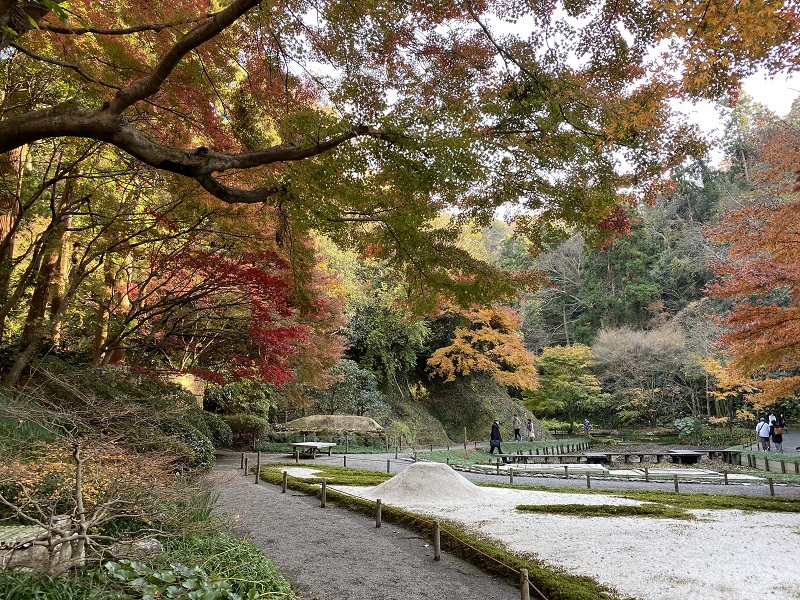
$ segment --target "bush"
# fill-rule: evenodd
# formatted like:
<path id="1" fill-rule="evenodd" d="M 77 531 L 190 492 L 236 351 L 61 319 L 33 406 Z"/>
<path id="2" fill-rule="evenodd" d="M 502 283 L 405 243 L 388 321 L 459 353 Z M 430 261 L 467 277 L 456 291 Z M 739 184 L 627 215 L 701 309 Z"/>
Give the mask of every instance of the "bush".
<path id="1" fill-rule="evenodd" d="M 242 446 L 252 446 L 270 430 L 270 423 L 264 418 L 249 414 L 234 414 L 232 415 L 223 415 L 222 418 L 232 430 L 233 444 Z"/>
<path id="2" fill-rule="evenodd" d="M 229 446 L 232 442 L 232 432 L 230 428 L 220 416 L 204 410 L 198 409 L 192 409 L 186 415 L 185 419 L 196 429 L 202 433 L 213 442 L 214 446 Z"/>
<path id="3" fill-rule="evenodd" d="M 752 439 L 752 435 L 750 428 L 733 427 L 735 428 L 721 427 L 706 429 L 703 433 L 701 442 L 704 444 L 719 446 L 732 446 L 744 443 Z"/>
<path id="4" fill-rule="evenodd" d="M 189 466 L 194 467 L 200 467 L 206 469 L 213 467 L 215 463 L 215 449 L 213 444 L 210 439 L 188 422 L 184 420 L 170 420 L 160 424 L 160 429 L 167 434 L 176 437 L 178 441 L 187 447 L 189 451 Z"/>
<path id="5" fill-rule="evenodd" d="M 702 440 L 703 434 L 706 427 L 704 423 L 701 421 L 692 417 L 685 417 L 675 421 L 674 426 L 679 430 L 679 437 L 683 440 L 687 440 L 695 444 L 700 444 Z"/>
<path id="6" fill-rule="evenodd" d="M 215 385 L 207 388 L 203 400 L 203 408 L 214 413 L 230 415 L 237 414 L 254 414 L 264 418 L 268 418 L 270 411 L 276 408 L 276 404 L 272 397 L 273 389 L 270 385 L 246 379 L 242 379 L 223 386 Z"/>
<path id="7" fill-rule="evenodd" d="M 125 588 L 144 598 L 169 598 L 199 600 L 241 600 L 241 596 L 234 592 L 230 582 L 216 577 L 212 577 L 199 567 L 188 567 L 178 564 L 172 565 L 166 569 L 156 570 L 142 563 L 126 560 L 122 560 L 118 562 L 110 561 L 103 565 L 110 579 L 120 583 Z M 258 598 L 260 594 L 249 594 L 248 599 Z"/>

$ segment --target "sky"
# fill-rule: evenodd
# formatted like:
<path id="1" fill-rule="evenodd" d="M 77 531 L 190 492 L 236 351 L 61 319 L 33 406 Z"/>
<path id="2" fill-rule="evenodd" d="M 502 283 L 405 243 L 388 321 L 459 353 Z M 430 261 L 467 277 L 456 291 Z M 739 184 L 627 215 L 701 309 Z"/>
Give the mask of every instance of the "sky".
<path id="1" fill-rule="evenodd" d="M 755 101 L 765 106 L 780 117 L 785 117 L 791 109 L 792 102 L 800 95 L 800 75 L 790 77 L 782 74 L 770 79 L 762 74 L 755 74 L 744 81 L 743 90 Z M 713 136 L 723 134 L 723 124 L 716 106 L 710 102 L 704 101 L 692 106 L 684 104 L 681 108 L 689 117 L 691 121 L 697 124 L 703 132 Z M 718 164 L 725 158 L 720 148 L 712 148 L 711 155 L 711 164 Z"/>

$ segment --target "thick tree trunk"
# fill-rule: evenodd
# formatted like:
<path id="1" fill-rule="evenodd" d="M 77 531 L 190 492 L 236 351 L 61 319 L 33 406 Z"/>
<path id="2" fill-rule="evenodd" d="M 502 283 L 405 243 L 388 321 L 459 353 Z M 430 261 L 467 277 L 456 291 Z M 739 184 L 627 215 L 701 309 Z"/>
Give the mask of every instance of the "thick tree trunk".
<path id="1" fill-rule="evenodd" d="M 61 238 L 61 246 L 59 254 L 59 259 L 54 278 L 52 280 L 50 291 L 50 318 L 52 319 L 59 310 L 63 302 L 66 288 L 66 284 L 69 278 L 71 261 L 71 248 L 69 232 L 69 228 L 71 224 L 71 215 L 67 215 L 65 225 L 65 231 Z M 59 345 L 61 334 L 61 323 L 59 320 L 53 331 L 53 343 Z"/>
<path id="2" fill-rule="evenodd" d="M 51 292 L 54 282 L 58 275 L 58 270 L 61 263 L 68 222 L 64 214 L 65 207 L 69 206 L 72 200 L 73 192 L 73 181 L 67 179 L 55 217 L 58 221 L 49 233 L 48 238 L 45 242 L 46 246 L 45 254 L 41 264 L 30 303 L 21 338 L 23 346 L 31 341 L 35 330 L 45 322 L 48 302 L 51 297 Z M 57 309 L 53 310 L 51 306 L 50 316 L 57 314 Z"/>
<path id="3" fill-rule="evenodd" d="M 4 155 L 0 155 L 0 305 L 4 305 L 8 300 L 10 292 L 10 282 L 13 263 L 14 241 L 14 232 L 16 228 L 16 222 L 19 217 L 19 197 L 22 179 L 22 168 L 27 147 L 23 146 Z M 0 316 L 0 341 L 3 337 L 5 318 Z"/>
<path id="4" fill-rule="evenodd" d="M 7 387 L 12 387 L 16 385 L 22 373 L 36 354 L 43 340 L 50 338 L 55 327 L 63 317 L 66 310 L 76 293 L 79 286 L 91 271 L 87 271 L 84 264 L 72 277 L 61 305 L 49 321 L 38 328 L 34 331 L 31 340 L 24 350 L 20 353 L 4 379 L 3 384 Z"/>

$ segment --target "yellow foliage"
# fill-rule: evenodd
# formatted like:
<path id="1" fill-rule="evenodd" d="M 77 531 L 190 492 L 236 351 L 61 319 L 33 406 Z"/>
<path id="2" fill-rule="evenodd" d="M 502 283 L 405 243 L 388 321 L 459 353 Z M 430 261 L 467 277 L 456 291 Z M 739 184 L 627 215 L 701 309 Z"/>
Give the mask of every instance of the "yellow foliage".
<path id="1" fill-rule="evenodd" d="M 476 308 L 459 313 L 468 323 L 456 328 L 452 344 L 436 350 L 427 362 L 432 376 L 443 377 L 446 382 L 454 381 L 456 376 L 467 376 L 478 373 L 488 375 L 501 385 L 527 390 L 536 390 L 538 383 L 533 355 L 525 348 L 519 330 L 520 318 L 512 308 L 496 305 L 490 308 Z"/>

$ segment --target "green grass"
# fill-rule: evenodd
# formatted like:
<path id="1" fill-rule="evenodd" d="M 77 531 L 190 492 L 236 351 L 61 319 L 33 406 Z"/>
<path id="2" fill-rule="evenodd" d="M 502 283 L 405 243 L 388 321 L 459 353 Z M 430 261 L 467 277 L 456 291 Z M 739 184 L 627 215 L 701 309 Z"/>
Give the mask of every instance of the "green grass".
<path id="1" fill-rule="evenodd" d="M 696 517 L 682 509 L 660 504 L 645 504 L 636 506 L 630 505 L 595 505 L 573 504 L 553 504 L 551 505 L 517 505 L 517 510 L 524 512 L 567 515 L 585 517 L 613 517 L 628 516 L 692 520 Z"/>
<path id="2" fill-rule="evenodd" d="M 304 482 L 312 484 L 320 484 L 324 482 L 331 485 L 356 486 L 366 486 L 377 485 L 391 478 L 393 474 L 376 471 L 369 471 L 345 467 L 317 464 L 311 466 L 303 467 L 319 471 L 319 474 L 302 478 Z M 271 482 L 277 475 L 279 484 L 282 479 L 282 471 L 291 468 L 297 468 L 297 463 L 269 463 L 260 467 L 260 478 Z"/>
<path id="3" fill-rule="evenodd" d="M 613 591 L 588 577 L 572 575 L 563 570 L 547 567 L 535 560 L 520 558 L 497 546 L 497 542 L 477 536 L 452 523 L 446 522 L 440 524 L 442 549 L 467 561 L 489 573 L 507 580 L 511 585 L 518 585 L 519 569 L 528 568 L 530 581 L 551 600 L 604 600 L 616 597 Z M 432 536 L 433 520 L 395 507 L 382 506 L 382 516 L 384 520 L 406 528 L 428 539 Z M 329 504 L 335 504 L 370 516 L 374 515 L 376 503 L 328 489 L 327 500 Z M 322 489 L 308 481 L 289 477 L 288 484 L 289 488 L 319 497 Z M 282 483 L 282 469 L 262 465 L 260 478 L 277 486 Z M 345 485 L 342 481 L 326 479 L 330 483 Z M 344 469 L 340 467 L 327 467 L 331 469 Z"/>
<path id="4" fill-rule="evenodd" d="M 496 455 L 490 455 L 488 445 L 475 448 L 469 446 L 466 450 L 462 447 L 454 447 L 450 449 L 418 450 L 417 455 L 421 458 L 434 462 L 448 463 L 452 465 L 471 467 L 475 465 L 485 465 L 496 461 Z M 521 450 L 526 455 L 530 449 L 535 455 L 537 448 L 541 454 L 543 448 L 557 448 L 561 445 L 565 446 L 569 444 L 575 445 L 585 440 L 575 439 L 568 440 L 509 443 L 503 443 L 501 447 L 507 453 L 516 453 Z"/>
<path id="5" fill-rule="evenodd" d="M 99 570 L 93 569 L 81 569 L 80 571 L 70 572 L 58 578 L 53 578 L 38 574 L 9 571 L 0 572 L 0 597 L 4 600 L 101 600 L 109 597 L 109 590 L 100 576 Z"/>
<path id="6" fill-rule="evenodd" d="M 169 562 L 179 562 L 186 565 L 199 566 L 209 575 L 227 580 L 231 583 L 234 591 L 246 597 L 251 590 L 275 600 L 288 600 L 297 598 L 288 582 L 271 561 L 257 548 L 247 541 L 233 537 L 225 533 L 219 532 L 212 534 L 183 536 L 166 540 L 165 545 L 169 558 Z"/>

